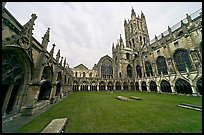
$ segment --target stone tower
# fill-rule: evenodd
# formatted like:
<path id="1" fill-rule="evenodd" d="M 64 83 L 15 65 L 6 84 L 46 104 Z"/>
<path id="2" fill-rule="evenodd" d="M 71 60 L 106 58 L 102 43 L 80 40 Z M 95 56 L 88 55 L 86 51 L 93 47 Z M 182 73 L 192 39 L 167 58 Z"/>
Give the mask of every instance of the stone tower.
<path id="1" fill-rule="evenodd" d="M 132 7 L 131 16 L 131 20 L 128 19 L 128 21 L 125 20 L 124 23 L 125 37 L 126 43 L 126 47 L 130 48 L 136 51 L 140 51 L 141 47 L 147 43 L 149 42 L 149 37 L 148 30 L 146 22 L 145 16 L 141 11 L 141 17 L 136 17 L 136 14 L 133 8 Z"/>

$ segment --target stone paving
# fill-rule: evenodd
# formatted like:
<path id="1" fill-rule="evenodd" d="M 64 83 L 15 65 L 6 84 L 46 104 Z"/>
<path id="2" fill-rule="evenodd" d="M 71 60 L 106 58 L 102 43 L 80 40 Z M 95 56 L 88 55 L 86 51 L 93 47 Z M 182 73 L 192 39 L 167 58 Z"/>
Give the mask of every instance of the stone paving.
<path id="1" fill-rule="evenodd" d="M 42 113 L 46 111 L 55 104 L 50 104 L 46 107 L 38 110 L 31 116 L 20 116 L 14 119 L 13 120 L 6 123 L 2 125 L 2 133 L 17 133 L 17 130 L 25 124 L 29 122 L 33 119 L 38 116 Z"/>

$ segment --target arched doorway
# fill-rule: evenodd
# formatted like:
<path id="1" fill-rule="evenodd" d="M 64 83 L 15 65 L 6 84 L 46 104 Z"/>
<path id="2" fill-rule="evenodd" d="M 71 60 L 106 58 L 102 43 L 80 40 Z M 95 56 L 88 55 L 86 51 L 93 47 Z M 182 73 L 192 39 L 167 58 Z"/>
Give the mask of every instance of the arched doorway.
<path id="1" fill-rule="evenodd" d="M 105 89 L 105 83 L 103 81 L 99 83 L 99 89 L 100 91 L 104 91 Z"/>
<path id="2" fill-rule="evenodd" d="M 197 81 L 196 86 L 197 84 L 197 90 L 200 95 L 202 95 L 202 78 L 201 78 Z"/>
<path id="3" fill-rule="evenodd" d="M 128 90 L 129 89 L 128 86 L 127 82 L 124 82 L 123 85 L 123 90 Z"/>
<path id="4" fill-rule="evenodd" d="M 78 91 L 79 89 L 79 85 L 77 81 L 75 79 L 73 82 L 73 91 Z"/>
<path id="5" fill-rule="evenodd" d="M 86 81 L 83 81 L 83 82 L 81 86 L 81 91 L 88 91 L 88 85 Z"/>
<path id="6" fill-rule="evenodd" d="M 130 90 L 133 91 L 135 90 L 134 82 L 130 82 Z"/>
<path id="7" fill-rule="evenodd" d="M 116 90 L 121 90 L 121 83 L 120 82 L 116 82 Z"/>
<path id="8" fill-rule="evenodd" d="M 42 80 L 40 84 L 41 84 L 39 96 L 38 94 L 38 101 L 43 100 L 49 100 L 51 91 L 52 85 L 50 80 L 44 80 L 46 79 Z"/>
<path id="9" fill-rule="evenodd" d="M 27 88 L 27 83 L 31 80 L 33 68 L 33 64 L 30 58 L 27 53 L 23 49 L 18 46 L 14 45 L 9 45 L 11 46 L 3 46 L 2 49 L 2 96 L 3 101 L 2 102 L 2 115 L 7 114 L 11 114 L 11 115 L 17 112 L 21 109 L 23 103 L 22 99 L 24 96 L 24 92 Z"/>
<path id="10" fill-rule="evenodd" d="M 152 92 L 156 92 L 157 90 L 157 86 L 155 82 L 153 81 L 151 81 L 150 84 L 150 91 Z"/>
<path id="11" fill-rule="evenodd" d="M 97 86 L 94 80 L 91 84 L 90 89 L 90 91 L 97 91 Z"/>
<path id="12" fill-rule="evenodd" d="M 113 91 L 113 83 L 112 82 L 108 82 L 108 89 L 109 91 Z"/>
<path id="13" fill-rule="evenodd" d="M 166 80 L 162 80 L 160 84 L 161 90 L 163 92 L 171 93 L 172 92 L 170 83 L 167 81 Z"/>
<path id="14" fill-rule="evenodd" d="M 182 79 L 178 79 L 175 84 L 175 88 L 177 93 L 188 94 L 192 94 L 192 91 L 190 83 L 189 83 L 186 81 Z"/>
<path id="15" fill-rule="evenodd" d="M 147 91 L 147 89 L 146 82 L 143 81 L 141 85 L 142 87 L 142 91 Z"/>
<path id="16" fill-rule="evenodd" d="M 136 91 L 139 91 L 139 83 L 137 81 L 135 84 Z"/>

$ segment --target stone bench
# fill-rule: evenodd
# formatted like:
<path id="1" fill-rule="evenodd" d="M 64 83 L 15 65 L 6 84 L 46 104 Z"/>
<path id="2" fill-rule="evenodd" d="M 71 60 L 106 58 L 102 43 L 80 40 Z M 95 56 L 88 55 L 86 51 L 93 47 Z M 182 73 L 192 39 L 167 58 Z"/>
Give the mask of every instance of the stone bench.
<path id="1" fill-rule="evenodd" d="M 63 118 L 59 119 L 53 119 L 45 128 L 41 133 L 62 133 L 63 130 L 67 121 L 67 118 Z"/>
<path id="2" fill-rule="evenodd" d="M 125 97 L 119 96 L 118 96 L 115 98 L 122 101 L 126 101 L 131 100 Z"/>
<path id="3" fill-rule="evenodd" d="M 202 107 L 201 106 L 197 106 L 189 104 L 187 104 L 181 103 L 183 104 L 179 104 L 178 106 L 184 108 L 194 110 L 203 112 L 202 111 Z"/>
<path id="4" fill-rule="evenodd" d="M 131 99 L 140 100 L 142 100 L 142 98 L 138 97 L 130 96 Z"/>

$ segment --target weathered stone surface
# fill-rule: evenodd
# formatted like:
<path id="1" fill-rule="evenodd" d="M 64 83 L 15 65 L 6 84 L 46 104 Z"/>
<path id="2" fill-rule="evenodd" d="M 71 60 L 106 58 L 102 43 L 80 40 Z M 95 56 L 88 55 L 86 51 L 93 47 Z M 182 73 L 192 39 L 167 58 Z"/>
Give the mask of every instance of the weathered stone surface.
<path id="1" fill-rule="evenodd" d="M 51 121 L 48 125 L 41 133 L 61 133 L 67 121 L 67 118 L 63 118 L 59 119 L 55 119 Z"/>
<path id="2" fill-rule="evenodd" d="M 138 97 L 130 96 L 131 99 L 140 100 L 142 100 L 142 98 Z"/>
<path id="3" fill-rule="evenodd" d="M 131 99 L 125 98 L 127 97 L 117 96 L 116 99 L 123 101 L 129 101 Z"/>

